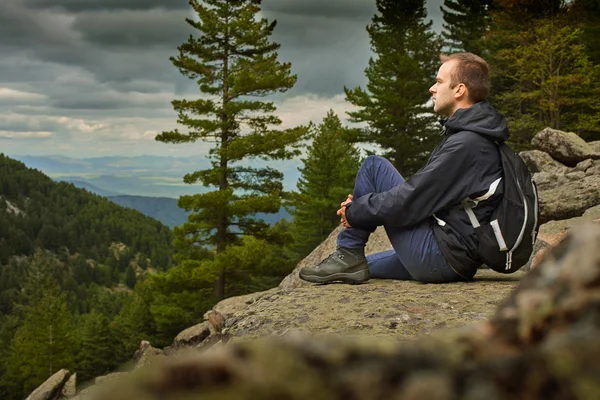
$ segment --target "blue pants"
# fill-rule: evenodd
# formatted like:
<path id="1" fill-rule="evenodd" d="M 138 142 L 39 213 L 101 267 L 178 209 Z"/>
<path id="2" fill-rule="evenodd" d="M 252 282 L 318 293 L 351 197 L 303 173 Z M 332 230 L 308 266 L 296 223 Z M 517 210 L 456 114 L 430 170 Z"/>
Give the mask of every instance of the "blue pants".
<path id="1" fill-rule="evenodd" d="M 415 280 L 426 283 L 439 283 L 459 281 L 465 280 L 455 272 L 446 261 L 439 247 L 433 232 L 432 222 L 428 220 L 406 228 L 383 225 L 394 250 L 386 251 L 369 255 L 367 259 L 371 278 L 407 280 Z M 353 195 L 356 199 L 370 193 L 381 193 L 389 190 L 403 183 L 404 179 L 387 159 L 376 156 L 369 156 L 362 164 L 357 175 Z M 336 244 L 341 247 L 352 248 L 359 248 L 364 247 L 372 231 L 356 228 L 348 228 L 339 233 Z"/>

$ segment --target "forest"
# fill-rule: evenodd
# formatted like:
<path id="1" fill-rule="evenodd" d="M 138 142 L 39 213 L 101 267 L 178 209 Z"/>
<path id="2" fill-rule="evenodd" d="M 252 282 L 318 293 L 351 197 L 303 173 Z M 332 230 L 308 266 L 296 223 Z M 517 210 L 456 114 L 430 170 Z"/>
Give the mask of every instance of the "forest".
<path id="1" fill-rule="evenodd" d="M 211 168 L 190 172 L 181 178 L 187 183 L 204 185 L 212 191 L 180 197 L 177 205 L 189 213 L 187 221 L 173 230 L 148 217 L 66 183 L 58 183 L 19 162 L 0 154 L 0 399 L 22 399 L 60 367 L 77 372 L 79 383 L 109 372 L 131 357 L 143 339 L 158 347 L 167 346 L 180 331 L 201 321 L 203 314 L 221 299 L 274 287 L 340 223 L 334 211 L 352 190 L 353 180 L 365 154 L 385 155 L 406 178 L 419 169 L 439 140 L 440 124 L 431 110 L 429 87 L 433 84 L 442 53 L 473 52 L 487 60 L 492 72 L 491 104 L 507 117 L 511 133 L 510 144 L 517 150 L 528 150 L 532 136 L 545 127 L 575 132 L 587 141 L 600 140 L 600 2 L 596 0 L 444 0 L 442 7 L 444 26 L 441 35 L 434 31 L 423 0 L 374 0 L 378 9 L 367 28 L 373 57 L 365 60 L 366 87 L 340 87 L 353 109 L 347 119 L 330 111 L 323 120 L 283 130 L 270 96 L 290 90 L 297 83 L 290 64 L 278 60 L 279 45 L 269 39 L 278 24 L 260 17 L 260 1 L 189 0 L 196 18 L 185 20 L 197 33 L 174 50 L 170 62 L 204 94 L 200 99 L 172 101 L 179 128 L 157 134 L 156 141 L 184 146 L 200 141 L 211 143 Z M 303 162 L 296 192 L 283 191 L 282 173 L 273 168 L 240 166 L 249 159 L 286 160 L 300 157 Z M 285 206 L 294 219 L 271 225 L 255 216 L 277 212 Z M 377 150 L 360 151 L 364 143 Z"/>

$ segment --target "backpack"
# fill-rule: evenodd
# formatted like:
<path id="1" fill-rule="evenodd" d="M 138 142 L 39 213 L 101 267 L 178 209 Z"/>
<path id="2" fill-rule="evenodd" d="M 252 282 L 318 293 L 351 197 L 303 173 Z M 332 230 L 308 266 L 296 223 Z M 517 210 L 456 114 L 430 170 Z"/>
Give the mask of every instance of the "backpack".
<path id="1" fill-rule="evenodd" d="M 537 189 L 530 172 L 520 156 L 515 153 L 506 143 L 497 143 L 500 155 L 503 171 L 503 177 L 494 182 L 487 193 L 475 199 L 467 198 L 461 202 L 479 239 L 478 252 L 481 259 L 489 268 L 501 273 L 512 273 L 516 271 L 528 262 L 533 251 L 539 225 L 539 207 Z M 490 222 L 481 225 L 472 209 L 481 201 L 486 200 L 491 197 L 502 179 L 504 180 L 504 191 L 502 199 L 491 215 Z"/>

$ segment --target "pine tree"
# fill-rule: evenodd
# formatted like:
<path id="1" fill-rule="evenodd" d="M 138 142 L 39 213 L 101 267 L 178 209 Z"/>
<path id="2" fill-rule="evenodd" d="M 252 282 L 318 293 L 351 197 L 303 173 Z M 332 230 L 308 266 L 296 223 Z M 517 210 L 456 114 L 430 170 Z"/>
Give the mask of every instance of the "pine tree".
<path id="1" fill-rule="evenodd" d="M 122 361 L 130 360 L 140 345 L 141 340 L 150 340 L 153 345 L 158 345 L 153 339 L 156 331 L 149 304 L 152 295 L 151 290 L 145 282 L 137 285 L 135 291 L 131 294 L 115 319 L 115 329 L 121 342 L 119 353 L 116 358 Z"/>
<path id="2" fill-rule="evenodd" d="M 534 134 L 545 127 L 573 131 L 584 137 L 599 132 L 600 114 L 600 86 L 597 82 L 600 75 L 599 66 L 593 66 L 587 56 L 584 45 L 579 42 L 581 31 L 570 26 L 561 26 L 553 21 L 544 19 L 536 22 L 533 29 L 523 34 L 522 45 L 510 51 L 503 52 L 503 61 L 511 66 L 511 76 L 518 90 L 507 91 L 499 96 L 501 110 L 507 117 L 513 132 L 512 141 L 520 148 L 526 148 Z"/>
<path id="3" fill-rule="evenodd" d="M 485 58 L 485 49 L 481 43 L 481 38 L 489 27 L 489 13 L 493 0 L 445 0 L 441 9 L 444 22 L 442 35 L 446 41 L 446 48 L 450 53 L 462 51 L 463 52 L 472 52 Z"/>
<path id="4" fill-rule="evenodd" d="M 575 0 L 570 3 L 569 14 L 570 23 L 582 30 L 582 41 L 585 45 L 591 62 L 595 64 L 600 64 L 600 1 L 596 0 Z"/>
<path id="5" fill-rule="evenodd" d="M 349 141 L 349 131 L 343 127 L 339 118 L 331 109 L 312 135 L 312 143 L 308 150 L 308 154 L 303 160 L 304 166 L 300 168 L 301 176 L 298 182 L 298 192 L 291 203 L 290 211 L 294 217 L 292 230 L 294 239 L 292 250 L 301 258 L 306 255 L 323 241 L 339 223 L 339 218 L 336 214 L 339 205 L 353 190 L 354 182 L 360 163 L 359 151 Z"/>
<path id="6" fill-rule="evenodd" d="M 51 275 L 50 266 L 51 262 L 41 250 L 37 250 L 33 259 L 26 289 L 31 295 L 29 305 L 23 307 L 23 322 L 16 332 L 10 344 L 7 366 L 7 377 L 13 386 L 13 393 L 18 393 L 24 397 L 54 373 L 62 368 L 70 369 L 73 365 L 73 325 L 64 295 Z"/>
<path id="7" fill-rule="evenodd" d="M 115 350 L 117 343 L 108 318 L 100 313 L 93 311 L 83 317 L 83 325 L 80 331 L 81 339 L 79 345 L 80 350 L 77 359 L 77 369 L 78 379 L 82 381 L 86 381 L 94 377 L 105 374 L 118 365 L 118 360 L 115 359 Z"/>
<path id="8" fill-rule="evenodd" d="M 262 235 L 268 225 L 250 216 L 258 212 L 277 213 L 281 207 L 282 173 L 270 167 L 251 167 L 241 163 L 250 159 L 272 160 L 277 159 L 289 159 L 299 153 L 294 147 L 304 133 L 304 129 L 274 130 L 282 122 L 274 113 L 274 103 L 260 100 L 267 95 L 288 90 L 296 83 L 296 76 L 290 73 L 291 64 L 279 62 L 277 51 L 279 45 L 268 40 L 276 24 L 259 17 L 260 0 L 189 0 L 197 15 L 197 19 L 188 18 L 186 22 L 198 32 L 198 37 L 191 37 L 179 47 L 179 55 L 170 59 L 181 73 L 197 82 L 202 96 L 193 100 L 175 100 L 171 103 L 178 114 L 178 122 L 190 129 L 186 134 L 175 130 L 159 134 L 155 139 L 168 143 L 192 143 L 198 140 L 215 143 L 210 152 L 212 168 L 187 174 L 183 180 L 189 184 L 200 184 L 217 189 L 207 193 L 181 197 L 178 203 L 180 207 L 192 212 L 184 225 L 175 229 L 175 244 L 183 249 L 193 246 L 212 246 L 218 255 L 224 252 L 228 246 L 239 244 L 241 235 Z M 216 278 L 215 294 L 219 299 L 224 297 L 225 269 L 204 272 Z"/>
<path id="9" fill-rule="evenodd" d="M 511 142 L 517 150 L 529 149 L 531 138 L 541 129 L 547 126 L 557 129 L 573 131 L 590 140 L 599 133 L 600 110 L 598 78 L 600 70 L 590 62 L 586 48 L 582 42 L 582 32 L 569 21 L 570 6 L 566 1 L 552 0 L 537 1 L 529 0 L 500 0 L 495 2 L 494 9 L 491 14 L 491 27 L 484 37 L 484 42 L 490 49 L 488 60 L 494 72 L 492 102 L 508 119 L 511 130 Z"/>
<path id="10" fill-rule="evenodd" d="M 132 289 L 134 288 L 137 281 L 137 279 L 135 271 L 131 265 L 129 265 L 126 270 L 125 283 L 128 287 Z"/>
<path id="11" fill-rule="evenodd" d="M 432 30 L 432 21 L 426 22 L 425 0 L 376 0 L 378 12 L 373 18 L 371 25 L 366 28 L 370 36 L 372 49 L 377 57 L 370 59 L 365 72 L 368 79 L 367 90 L 360 88 L 351 89 L 345 88 L 346 99 L 359 109 L 348 113 L 352 122 L 369 124 L 360 141 L 375 143 L 380 146 L 384 154 L 406 178 L 422 166 L 433 147 L 439 127 L 436 123 L 437 118 L 426 104 L 430 99 L 429 88 L 433 83 L 439 63 L 439 55 L 443 42 Z"/>

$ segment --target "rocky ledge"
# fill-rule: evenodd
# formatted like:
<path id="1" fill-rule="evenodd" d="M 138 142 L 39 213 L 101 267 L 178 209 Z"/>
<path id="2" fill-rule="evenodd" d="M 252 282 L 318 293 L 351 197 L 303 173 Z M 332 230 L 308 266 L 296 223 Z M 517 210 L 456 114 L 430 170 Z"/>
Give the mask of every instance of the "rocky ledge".
<path id="1" fill-rule="evenodd" d="M 553 251 L 548 253 L 542 263 L 523 278 L 514 292 L 500 306 L 490 319 L 452 330 L 441 330 L 417 340 L 398 342 L 392 339 L 363 335 L 359 337 L 287 335 L 214 347 L 207 351 L 178 353 L 166 361 L 147 367 L 98 388 L 91 398 L 130 399 L 308 399 L 391 399 L 418 400 L 485 399 L 595 399 L 600 397 L 600 255 L 597 249 L 600 238 L 600 225 L 590 224 L 574 229 Z M 452 315 L 452 304 L 437 306 Z M 483 293 L 480 301 L 486 301 L 488 295 Z M 398 297 L 397 305 L 405 301 Z"/>

